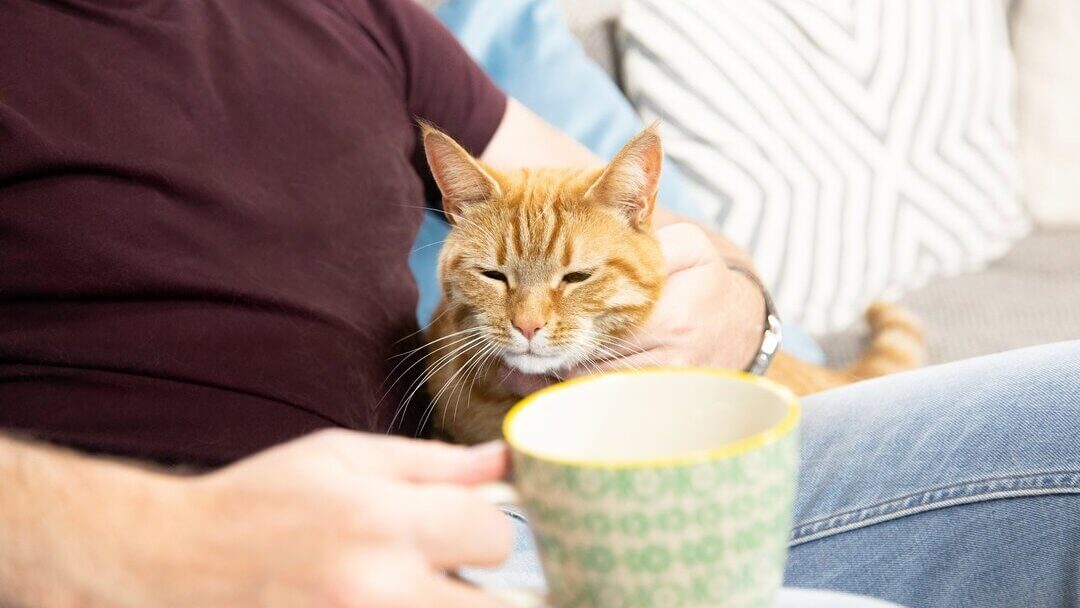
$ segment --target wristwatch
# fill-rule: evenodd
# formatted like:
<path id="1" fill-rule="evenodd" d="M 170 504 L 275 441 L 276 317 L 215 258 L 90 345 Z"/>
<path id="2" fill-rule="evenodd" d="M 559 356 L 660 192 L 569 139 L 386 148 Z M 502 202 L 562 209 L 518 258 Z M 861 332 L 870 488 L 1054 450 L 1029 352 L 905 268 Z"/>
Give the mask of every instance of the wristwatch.
<path id="1" fill-rule="evenodd" d="M 729 269 L 740 273 L 752 281 L 759 289 L 765 303 L 765 315 L 763 337 L 757 353 L 744 371 L 757 375 L 764 375 L 782 342 L 782 328 L 780 319 L 768 290 L 755 273 L 744 266 L 728 263 Z"/>

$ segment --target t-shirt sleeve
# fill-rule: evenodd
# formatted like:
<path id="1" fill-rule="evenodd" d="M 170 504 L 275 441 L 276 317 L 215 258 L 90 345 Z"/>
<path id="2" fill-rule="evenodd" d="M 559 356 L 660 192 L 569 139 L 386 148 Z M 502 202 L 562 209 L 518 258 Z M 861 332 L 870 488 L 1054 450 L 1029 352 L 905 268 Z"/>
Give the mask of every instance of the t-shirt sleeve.
<path id="1" fill-rule="evenodd" d="M 506 110 L 507 97 L 483 70 L 467 53 L 451 32 L 429 11 L 412 0 L 371 0 L 371 9 L 390 48 L 385 49 L 402 77 L 407 108 L 412 116 L 432 123 L 449 134 L 471 153 L 478 156 L 487 147 Z"/>
<path id="2" fill-rule="evenodd" d="M 484 151 L 502 120 L 507 104 L 507 96 L 469 55 L 449 30 L 428 10 L 413 0 L 368 0 L 357 7 L 362 9 L 358 20 L 380 44 L 401 84 L 408 111 L 413 118 L 424 119 L 445 131 L 471 153 L 478 156 Z M 417 147 L 412 156 L 412 161 L 424 183 L 426 202 L 437 209 L 441 200 L 425 159 L 417 131 Z"/>

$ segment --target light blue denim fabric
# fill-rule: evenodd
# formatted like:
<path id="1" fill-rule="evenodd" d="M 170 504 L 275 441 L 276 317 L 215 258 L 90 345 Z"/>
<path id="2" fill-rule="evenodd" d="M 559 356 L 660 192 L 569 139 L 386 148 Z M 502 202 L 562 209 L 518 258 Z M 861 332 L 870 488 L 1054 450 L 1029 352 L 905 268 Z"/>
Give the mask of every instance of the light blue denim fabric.
<path id="1" fill-rule="evenodd" d="M 1080 606 L 1080 340 L 1003 353 L 869 381 L 805 398 L 800 478 L 785 585 L 835 590 L 881 598 L 910 607 L 1035 607 Z M 523 517 L 514 514 L 517 537 L 513 557 L 499 570 L 468 573 L 486 585 L 543 586 L 538 561 Z"/>

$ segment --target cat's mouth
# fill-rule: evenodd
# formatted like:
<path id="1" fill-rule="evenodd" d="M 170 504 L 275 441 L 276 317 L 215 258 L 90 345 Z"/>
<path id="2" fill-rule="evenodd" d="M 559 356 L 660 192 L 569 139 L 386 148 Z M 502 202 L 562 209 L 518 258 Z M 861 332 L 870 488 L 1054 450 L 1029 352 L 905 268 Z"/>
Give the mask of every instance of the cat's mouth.
<path id="1" fill-rule="evenodd" d="M 516 353 L 512 352 L 504 352 L 503 359 L 507 365 L 526 374 L 545 374 L 566 367 L 568 362 L 566 355 L 544 355 L 529 351 Z"/>

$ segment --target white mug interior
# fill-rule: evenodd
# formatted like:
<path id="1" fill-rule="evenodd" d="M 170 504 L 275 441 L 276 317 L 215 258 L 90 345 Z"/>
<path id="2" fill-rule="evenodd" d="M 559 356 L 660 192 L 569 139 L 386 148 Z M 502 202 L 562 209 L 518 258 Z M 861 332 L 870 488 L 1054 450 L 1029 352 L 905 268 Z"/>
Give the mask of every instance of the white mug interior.
<path id="1" fill-rule="evenodd" d="M 783 387 L 748 374 L 694 369 L 659 369 L 633 372 L 618 372 L 569 382 L 540 391 L 524 401 L 510 413 L 503 428 L 512 448 L 542 459 L 585 464 L 626 465 L 704 456 L 757 436 L 784 432 L 785 423 L 798 415 L 794 396 Z"/>

